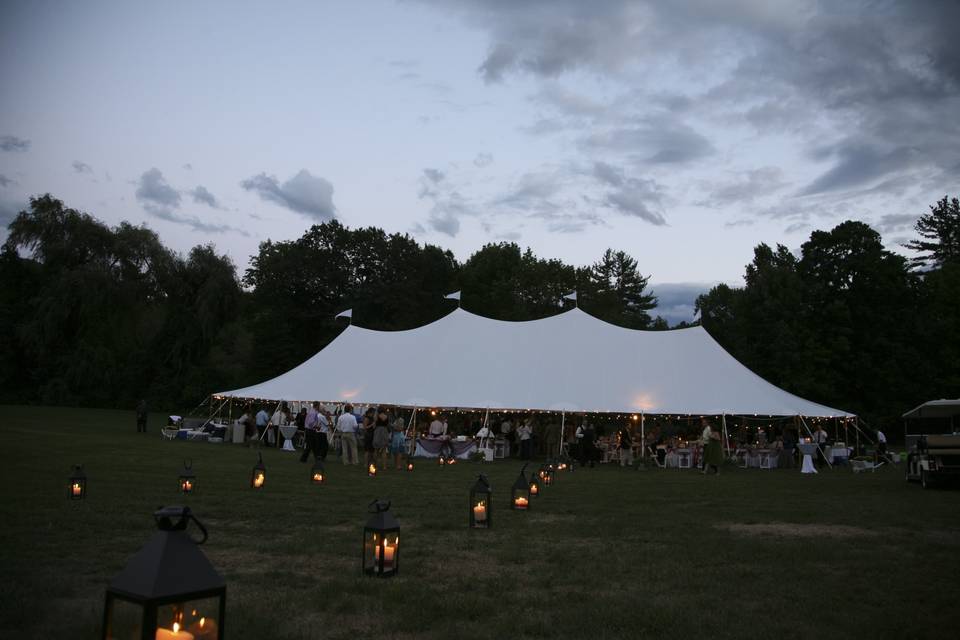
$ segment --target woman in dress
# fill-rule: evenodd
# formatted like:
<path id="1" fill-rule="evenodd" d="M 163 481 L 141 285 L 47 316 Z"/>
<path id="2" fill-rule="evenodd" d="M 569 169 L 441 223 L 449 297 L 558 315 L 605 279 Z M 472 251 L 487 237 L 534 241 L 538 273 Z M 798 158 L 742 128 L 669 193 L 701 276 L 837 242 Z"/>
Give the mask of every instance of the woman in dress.
<path id="1" fill-rule="evenodd" d="M 704 438 L 705 442 L 704 451 L 704 459 L 703 474 L 706 475 L 712 467 L 715 474 L 719 475 L 719 468 L 722 463 L 723 457 L 722 448 L 720 438 L 720 433 L 710 425 L 708 421 L 704 417 L 703 421 L 704 427 Z"/>
<path id="2" fill-rule="evenodd" d="M 385 408 L 381 407 L 376 415 L 375 420 L 372 438 L 372 447 L 374 451 L 374 457 L 378 465 L 385 466 L 387 455 L 387 449 L 391 439 L 389 427 L 389 419 Z"/>
<path id="3" fill-rule="evenodd" d="M 403 417 L 399 417 L 394 421 L 392 434 L 389 447 L 389 452 L 393 455 L 396 469 L 401 470 L 401 458 L 405 452 L 406 445 L 405 428 Z"/>

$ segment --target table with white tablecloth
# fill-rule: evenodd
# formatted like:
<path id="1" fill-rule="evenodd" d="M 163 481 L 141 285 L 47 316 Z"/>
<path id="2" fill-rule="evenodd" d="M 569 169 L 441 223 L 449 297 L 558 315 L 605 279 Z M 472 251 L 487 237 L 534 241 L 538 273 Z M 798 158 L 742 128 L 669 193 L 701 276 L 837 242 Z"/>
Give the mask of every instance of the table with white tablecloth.
<path id="1" fill-rule="evenodd" d="M 296 434 L 297 430 L 297 426 L 295 425 L 283 425 L 279 427 L 280 434 L 285 440 L 282 447 L 282 450 L 289 451 L 295 451 L 293 444 L 293 438 Z"/>
<path id="2" fill-rule="evenodd" d="M 818 473 L 814 465 L 812 456 L 816 455 L 817 451 L 817 445 L 814 443 L 799 443 L 797 446 L 802 456 L 801 473 L 805 474 L 814 473 Z"/>
<path id="3" fill-rule="evenodd" d="M 471 439 L 463 440 L 452 439 L 446 440 L 442 439 L 422 438 L 417 438 L 414 456 L 419 457 L 435 458 L 439 457 L 446 441 L 447 442 L 455 457 L 461 459 L 469 459 L 470 455 L 476 450 L 477 446 L 475 441 Z"/>
<path id="4" fill-rule="evenodd" d="M 824 456 L 834 464 L 847 462 L 852 452 L 852 448 L 843 446 L 829 446 L 824 448 Z"/>

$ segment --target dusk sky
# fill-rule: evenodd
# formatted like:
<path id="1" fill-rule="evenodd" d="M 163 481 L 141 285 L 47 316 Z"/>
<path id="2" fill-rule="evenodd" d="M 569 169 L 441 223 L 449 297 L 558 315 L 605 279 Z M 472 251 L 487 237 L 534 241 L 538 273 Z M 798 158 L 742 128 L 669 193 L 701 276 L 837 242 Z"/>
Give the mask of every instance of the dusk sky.
<path id="1" fill-rule="evenodd" d="M 913 221 L 944 194 L 956 195 L 960 168 L 960 48 L 956 43 L 960 4 L 951 0 L 866 2 L 778 0 L 640 2 L 561 0 L 489 0 L 381 2 L 5 2 L 0 5 L 0 220 L 4 227 L 31 196 L 47 192 L 105 221 L 144 223 L 177 251 L 208 241 L 231 255 L 241 272 L 261 241 L 295 239 L 310 225 L 335 217 L 351 227 L 373 225 L 449 248 L 462 260 L 487 242 L 508 240 L 574 264 L 592 263 L 609 246 L 633 254 L 676 318 L 694 291 L 716 282 L 738 283 L 759 242 L 799 248 L 813 229 L 828 229 L 846 219 L 863 220 L 881 232 L 889 249 L 911 237 Z"/>

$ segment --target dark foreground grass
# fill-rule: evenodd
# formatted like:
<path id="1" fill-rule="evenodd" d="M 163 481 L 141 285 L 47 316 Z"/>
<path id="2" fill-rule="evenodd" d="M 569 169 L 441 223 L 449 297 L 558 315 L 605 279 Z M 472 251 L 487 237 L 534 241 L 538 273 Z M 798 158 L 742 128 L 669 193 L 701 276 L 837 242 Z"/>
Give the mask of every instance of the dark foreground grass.
<path id="1" fill-rule="evenodd" d="M 2 407 L 3 442 L 0 545 L 0 637 L 97 638 L 105 586 L 153 532 L 152 512 L 158 505 L 189 504 L 211 533 L 204 550 L 228 583 L 227 629 L 229 638 L 343 638 L 686 637 L 697 638 L 756 637 L 952 637 L 960 627 L 960 490 L 925 491 L 904 482 L 899 470 L 858 475 L 843 470 L 806 478 L 796 471 L 725 470 L 720 477 L 704 477 L 688 471 L 625 471 L 615 468 L 586 469 L 562 476 L 525 514 L 507 510 L 508 493 L 520 466 L 519 462 L 465 463 L 444 469 L 422 462 L 412 474 L 390 470 L 376 479 L 329 459 L 329 483 L 322 488 L 308 485 L 308 469 L 293 454 L 264 450 L 268 479 L 265 490 L 255 493 L 247 487 L 256 452 L 241 446 L 160 441 L 160 416 L 152 416 L 150 434 L 136 435 L 132 412 Z M 358 556 L 367 503 L 376 496 L 392 499 L 401 530 L 401 572 L 394 580 L 361 579 Z M 480 470 L 489 476 L 495 491 L 495 529 L 479 532 L 466 530 L 468 488 Z M 89 479 L 89 500 L 74 504 L 65 499 L 65 478 L 74 462 L 85 462 Z M 186 500 L 176 492 L 176 477 L 185 457 L 193 459 L 200 492 Z"/>

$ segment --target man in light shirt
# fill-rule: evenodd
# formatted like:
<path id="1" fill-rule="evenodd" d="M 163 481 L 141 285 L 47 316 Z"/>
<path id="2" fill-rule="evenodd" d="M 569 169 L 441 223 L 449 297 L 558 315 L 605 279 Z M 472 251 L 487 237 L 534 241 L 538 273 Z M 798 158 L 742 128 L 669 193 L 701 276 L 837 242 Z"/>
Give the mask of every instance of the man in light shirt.
<path id="1" fill-rule="evenodd" d="M 350 404 L 346 404 L 343 412 L 338 419 L 336 428 L 341 434 L 342 454 L 341 454 L 343 465 L 350 464 L 359 465 L 359 455 L 358 455 L 356 434 L 358 426 L 357 421 L 353 413 L 353 406 Z"/>
<path id="2" fill-rule="evenodd" d="M 304 424 L 304 431 L 305 439 L 304 448 L 300 460 L 302 462 L 306 462 L 311 452 L 313 453 L 315 460 L 320 458 L 320 454 L 319 435 L 318 431 L 319 421 L 318 402 L 313 402 L 308 409 Z"/>
<path id="3" fill-rule="evenodd" d="M 442 416 L 437 415 L 430 425 L 428 433 L 429 433 L 430 437 L 437 438 L 444 436 L 447 430 L 445 422 L 442 420 Z"/>
<path id="4" fill-rule="evenodd" d="M 270 417 L 265 407 L 261 407 L 255 418 L 255 422 L 258 434 L 258 439 L 262 440 L 264 433 L 268 427 Z"/>

